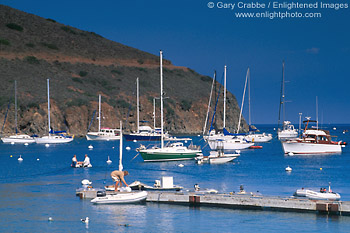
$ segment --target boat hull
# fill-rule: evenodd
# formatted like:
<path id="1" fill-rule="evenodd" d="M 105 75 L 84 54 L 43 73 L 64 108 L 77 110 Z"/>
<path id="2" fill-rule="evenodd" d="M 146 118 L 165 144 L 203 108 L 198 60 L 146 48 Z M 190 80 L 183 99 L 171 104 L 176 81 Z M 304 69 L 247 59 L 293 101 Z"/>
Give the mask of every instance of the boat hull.
<path id="1" fill-rule="evenodd" d="M 219 142 L 216 140 L 209 140 L 208 143 L 212 151 L 213 150 L 221 149 L 228 150 L 237 150 L 246 149 L 254 145 L 254 143 L 246 142 L 243 143 L 235 140 L 234 139 L 230 140 L 232 139 L 228 140 L 224 140 Z"/>
<path id="2" fill-rule="evenodd" d="M 38 144 L 55 144 L 68 143 L 74 140 L 70 136 L 69 138 L 60 136 L 45 136 L 40 138 L 35 138 L 35 142 Z"/>
<path id="3" fill-rule="evenodd" d="M 144 161 L 170 161 L 187 160 L 194 159 L 197 155 L 197 154 L 201 152 L 200 150 L 195 150 L 179 152 L 175 152 L 158 149 L 159 150 L 156 149 L 152 150 L 140 150 L 140 153 Z"/>
<path id="4" fill-rule="evenodd" d="M 35 142 L 34 138 L 31 137 L 27 135 L 14 135 L 12 136 L 6 137 L 2 137 L 1 140 L 5 143 L 16 143 L 14 144 L 18 143 L 22 144 L 27 143 L 35 143 Z"/>
<path id="5" fill-rule="evenodd" d="M 278 139 L 281 140 L 286 140 L 296 138 L 298 137 L 298 132 L 291 130 L 284 130 L 279 132 L 278 133 Z"/>
<path id="6" fill-rule="evenodd" d="M 253 135 L 248 135 L 244 137 L 247 141 L 254 142 L 268 142 L 272 140 L 273 138 L 271 134 L 251 134 Z"/>
<path id="7" fill-rule="evenodd" d="M 142 202 L 146 200 L 147 196 L 147 192 L 146 191 L 142 191 L 140 192 L 128 192 L 124 193 L 122 192 L 114 194 L 110 194 L 102 197 L 97 197 L 90 201 L 94 204 L 129 204 Z"/>
<path id="8" fill-rule="evenodd" d="M 340 153 L 342 152 L 341 145 L 335 144 L 325 144 L 309 143 L 290 141 L 284 141 L 286 142 L 282 142 L 283 149 L 285 154 L 291 153 L 296 154 L 321 154 L 326 153 L 324 154 L 335 153 Z"/>
<path id="9" fill-rule="evenodd" d="M 161 139 L 161 135 L 145 135 L 129 134 L 123 134 L 124 138 L 128 141 L 134 141 L 132 140 L 143 141 L 160 141 Z"/>
<path id="10" fill-rule="evenodd" d="M 336 201 L 340 200 L 341 197 L 340 194 L 331 192 L 319 192 L 307 189 L 298 189 L 294 195 L 300 197 L 305 197 L 314 200 L 329 200 Z"/>
<path id="11" fill-rule="evenodd" d="M 120 136 L 118 135 L 119 136 L 109 135 L 101 135 L 89 133 L 86 136 L 87 140 L 98 140 L 105 141 L 116 140 L 120 140 Z"/>

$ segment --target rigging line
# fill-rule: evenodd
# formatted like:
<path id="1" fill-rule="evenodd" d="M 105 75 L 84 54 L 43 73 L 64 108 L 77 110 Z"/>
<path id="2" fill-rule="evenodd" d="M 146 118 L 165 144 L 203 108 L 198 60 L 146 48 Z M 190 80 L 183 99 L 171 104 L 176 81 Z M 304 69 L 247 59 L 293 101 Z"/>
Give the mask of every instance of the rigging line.
<path id="1" fill-rule="evenodd" d="M 96 110 L 95 111 L 94 109 L 93 116 L 88 127 L 87 132 L 89 132 L 91 126 L 95 116 Z"/>
<path id="2" fill-rule="evenodd" d="M 278 123 L 277 128 L 279 128 L 280 124 L 281 107 L 282 104 L 284 104 L 284 92 L 283 94 L 284 90 L 284 66 L 285 64 L 283 60 L 282 71 L 282 81 L 281 86 L 280 97 L 279 110 Z"/>

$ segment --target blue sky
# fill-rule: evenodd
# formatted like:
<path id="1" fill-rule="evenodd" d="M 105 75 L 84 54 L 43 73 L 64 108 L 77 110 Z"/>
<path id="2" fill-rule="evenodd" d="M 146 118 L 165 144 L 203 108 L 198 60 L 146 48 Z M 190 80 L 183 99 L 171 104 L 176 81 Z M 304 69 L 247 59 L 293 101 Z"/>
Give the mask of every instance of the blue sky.
<path id="1" fill-rule="evenodd" d="M 266 18 L 252 19 L 235 18 L 234 12 L 254 12 L 250 10 L 209 9 L 207 5 L 209 1 L 198 0 L 186 1 L 182 0 L 174 1 L 157 0 L 153 1 L 121 1 L 117 0 L 85 1 L 55 1 L 2 0 L 1 3 L 15 8 L 85 30 L 95 32 L 109 39 L 158 55 L 160 48 L 164 51 L 165 58 L 171 60 L 175 65 L 188 67 L 202 74 L 212 76 L 215 69 L 221 78 L 224 65 L 228 66 L 227 76 L 228 90 L 232 92 L 240 103 L 242 96 L 246 70 L 250 66 L 251 74 L 251 96 L 252 122 L 258 124 L 277 123 L 282 69 L 282 61 L 285 60 L 286 66 L 285 71 L 287 100 L 286 117 L 293 122 L 298 124 L 299 112 L 314 119 L 316 115 L 315 99 L 318 95 L 319 109 L 319 119 L 321 123 L 350 123 L 350 82 L 349 78 L 350 52 L 350 8 L 337 10 L 329 9 L 305 10 L 297 9 L 298 12 L 321 12 L 322 18 L 291 18 L 270 20 Z M 237 3 L 238 1 L 227 1 L 227 3 Z M 277 11 L 286 12 L 285 8 Z M 302 3 L 314 1 L 299 1 Z M 338 0 L 337 3 L 347 3 Z M 215 5 L 219 1 L 213 1 Z"/>

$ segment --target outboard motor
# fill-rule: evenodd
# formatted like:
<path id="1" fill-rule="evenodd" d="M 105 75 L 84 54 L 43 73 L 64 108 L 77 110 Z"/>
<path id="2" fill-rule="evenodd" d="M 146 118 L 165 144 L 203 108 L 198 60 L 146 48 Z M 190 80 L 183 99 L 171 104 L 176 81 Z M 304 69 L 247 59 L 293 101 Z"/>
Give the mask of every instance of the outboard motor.
<path id="1" fill-rule="evenodd" d="M 102 190 L 103 191 L 97 191 L 97 197 L 105 197 L 106 195 L 106 191 Z"/>

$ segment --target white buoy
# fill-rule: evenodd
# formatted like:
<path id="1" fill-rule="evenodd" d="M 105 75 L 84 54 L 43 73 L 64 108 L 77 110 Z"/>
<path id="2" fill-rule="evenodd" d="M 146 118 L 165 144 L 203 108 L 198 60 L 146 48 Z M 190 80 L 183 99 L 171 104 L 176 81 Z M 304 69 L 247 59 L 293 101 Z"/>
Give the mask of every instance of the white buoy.
<path id="1" fill-rule="evenodd" d="M 187 140 L 185 140 L 185 143 L 187 143 Z"/>
<path id="2" fill-rule="evenodd" d="M 88 224 L 89 222 L 89 217 L 84 218 L 86 219 L 81 219 L 82 222 Z"/>
<path id="3" fill-rule="evenodd" d="M 93 147 L 94 146 L 90 145 L 89 144 L 88 149 L 93 149 Z"/>
<path id="4" fill-rule="evenodd" d="M 38 161 L 41 159 L 37 158 L 37 162 Z"/>
<path id="5" fill-rule="evenodd" d="M 336 127 L 333 127 L 333 130 L 336 130 Z"/>
<path id="6" fill-rule="evenodd" d="M 45 147 L 49 147 L 50 145 L 49 144 L 45 144 Z"/>
<path id="7" fill-rule="evenodd" d="M 112 162 L 109 157 L 108 155 L 108 159 L 107 162 L 106 160 L 107 164 L 111 164 Z"/>
<path id="8" fill-rule="evenodd" d="M 23 161 L 23 159 L 20 154 L 20 158 L 19 156 L 18 161 Z"/>
<path id="9" fill-rule="evenodd" d="M 132 149 L 128 146 L 126 148 L 126 150 L 130 151 L 128 150 Z"/>
<path id="10" fill-rule="evenodd" d="M 28 143 L 24 143 L 24 146 L 28 146 L 29 144 Z"/>
<path id="11" fill-rule="evenodd" d="M 53 219 L 54 218 L 50 217 L 49 216 L 48 221 L 53 221 Z"/>
<path id="12" fill-rule="evenodd" d="M 273 128 L 274 132 L 276 129 L 277 128 Z"/>
<path id="13" fill-rule="evenodd" d="M 16 143 L 12 142 L 11 141 L 11 145 L 14 145 Z"/>
<path id="14" fill-rule="evenodd" d="M 292 170 L 292 168 L 288 165 L 289 166 L 285 168 L 286 173 L 287 172 L 291 172 Z"/>
<path id="15" fill-rule="evenodd" d="M 133 141 L 134 143 L 138 141 L 136 140 L 135 138 Z"/>
<path id="16" fill-rule="evenodd" d="M 288 154 L 289 156 L 293 156 L 295 154 L 293 152 L 289 152 Z"/>
<path id="17" fill-rule="evenodd" d="M 179 164 L 178 167 L 184 167 L 184 165 L 183 164 Z"/>

